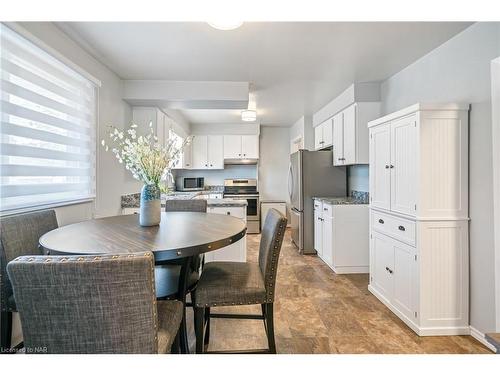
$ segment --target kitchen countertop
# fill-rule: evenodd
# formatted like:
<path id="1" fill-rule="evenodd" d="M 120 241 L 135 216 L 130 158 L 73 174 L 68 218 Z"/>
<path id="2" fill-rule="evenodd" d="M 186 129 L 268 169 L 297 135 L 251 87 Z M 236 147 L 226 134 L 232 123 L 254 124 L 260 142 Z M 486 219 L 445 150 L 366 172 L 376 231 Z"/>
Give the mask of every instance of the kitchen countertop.
<path id="1" fill-rule="evenodd" d="M 369 204 L 369 196 L 368 192 L 364 192 L 360 191 L 352 190 L 350 196 L 342 197 L 313 197 L 313 199 L 316 199 L 328 204 L 335 205 L 358 205 Z"/>
<path id="2" fill-rule="evenodd" d="M 247 206 L 247 201 L 245 200 L 238 200 L 232 199 L 225 198 L 221 199 L 207 199 L 207 206 L 210 207 L 243 207 Z"/>
<path id="3" fill-rule="evenodd" d="M 247 200 L 236 200 L 224 198 L 218 199 L 209 198 L 210 195 L 217 194 L 221 194 L 224 192 L 217 186 L 208 189 L 200 191 L 185 192 L 175 191 L 168 194 L 162 194 L 161 199 L 163 208 L 165 205 L 164 201 L 171 199 L 180 199 L 185 200 L 196 199 L 199 195 L 207 196 L 207 203 L 208 207 L 242 207 L 247 206 Z M 140 205 L 140 193 L 134 193 L 130 194 L 122 195 L 121 200 L 121 208 L 138 208 Z"/>
<path id="4" fill-rule="evenodd" d="M 313 199 L 319 200 L 325 203 L 333 205 L 357 205 L 368 204 L 368 202 L 362 201 L 353 197 L 313 197 Z"/>

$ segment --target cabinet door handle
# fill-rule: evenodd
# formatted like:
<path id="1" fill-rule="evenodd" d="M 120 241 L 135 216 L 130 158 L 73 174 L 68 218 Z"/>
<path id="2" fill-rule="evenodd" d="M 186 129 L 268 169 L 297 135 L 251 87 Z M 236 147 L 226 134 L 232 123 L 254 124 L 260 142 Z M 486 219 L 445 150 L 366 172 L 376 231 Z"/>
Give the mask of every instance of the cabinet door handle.
<path id="1" fill-rule="evenodd" d="M 392 170 L 394 167 L 394 165 L 391 164 L 390 167 Z"/>
<path id="2" fill-rule="evenodd" d="M 208 167 L 208 164 L 205 164 L 206 167 Z"/>
<path id="3" fill-rule="evenodd" d="M 400 231 L 405 231 L 405 227 L 400 225 L 398 228 Z"/>
<path id="4" fill-rule="evenodd" d="M 228 215 L 230 215 L 230 212 L 225 213 Z"/>
<path id="5" fill-rule="evenodd" d="M 393 270 L 389 269 L 388 270 L 391 275 L 393 272 Z"/>
<path id="6" fill-rule="evenodd" d="M 238 156 L 241 156 L 241 153 L 239 153 Z"/>
<path id="7" fill-rule="evenodd" d="M 327 208 L 323 208 L 324 211 L 328 211 L 328 209 Z"/>
<path id="8" fill-rule="evenodd" d="M 210 164 L 210 168 L 211 167 L 214 165 Z"/>
<path id="9" fill-rule="evenodd" d="M 384 220 L 383 219 L 379 219 L 378 221 L 380 224 L 384 224 Z"/>
<path id="10" fill-rule="evenodd" d="M 389 169 L 389 165 L 385 165 L 385 169 Z"/>
<path id="11" fill-rule="evenodd" d="M 385 267 L 386 271 L 389 271 L 389 268 L 387 266 Z"/>

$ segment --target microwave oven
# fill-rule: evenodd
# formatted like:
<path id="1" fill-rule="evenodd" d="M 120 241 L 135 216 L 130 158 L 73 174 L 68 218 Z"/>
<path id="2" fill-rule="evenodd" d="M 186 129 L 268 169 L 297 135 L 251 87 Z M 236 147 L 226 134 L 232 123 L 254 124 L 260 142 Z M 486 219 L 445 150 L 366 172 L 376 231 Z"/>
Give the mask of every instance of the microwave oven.
<path id="1" fill-rule="evenodd" d="M 202 177 L 178 177 L 176 180 L 176 187 L 177 191 L 199 191 L 204 190 L 204 178 Z"/>

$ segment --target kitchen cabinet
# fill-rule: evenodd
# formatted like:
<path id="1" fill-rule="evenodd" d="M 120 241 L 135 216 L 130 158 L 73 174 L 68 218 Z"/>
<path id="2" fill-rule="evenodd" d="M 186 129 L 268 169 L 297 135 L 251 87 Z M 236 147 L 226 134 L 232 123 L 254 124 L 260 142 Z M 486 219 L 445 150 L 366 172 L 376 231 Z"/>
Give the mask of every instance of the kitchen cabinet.
<path id="1" fill-rule="evenodd" d="M 340 165 L 344 165 L 344 125 L 343 116 L 344 118 L 342 111 L 333 117 L 333 142 L 335 143 L 333 147 L 333 165 L 336 166 Z"/>
<path id="2" fill-rule="evenodd" d="M 132 114 L 132 121 L 137 127 L 137 131 L 138 135 L 145 135 L 149 134 L 150 130 L 149 125 L 151 124 L 155 135 L 157 136 L 160 144 L 165 144 L 165 140 L 168 139 L 168 129 L 166 129 L 168 117 L 159 109 L 155 107 L 133 107 Z"/>
<path id="3" fill-rule="evenodd" d="M 369 122 L 370 194 L 370 277 L 369 290 L 420 336 L 467 334 L 469 327 L 468 286 L 469 280 L 468 234 L 468 105 L 458 104 L 417 104 Z"/>
<path id="4" fill-rule="evenodd" d="M 314 248 L 316 251 L 318 256 L 321 258 L 323 254 L 323 233 L 322 231 L 323 227 L 322 220 L 323 222 L 322 213 L 322 202 L 319 200 L 314 200 Z"/>
<path id="5" fill-rule="evenodd" d="M 259 135 L 224 135 L 224 159 L 259 159 Z"/>
<path id="6" fill-rule="evenodd" d="M 205 262 L 220 261 L 242 262 L 246 262 L 246 234 L 242 239 L 230 245 L 214 251 L 205 254 Z M 228 207 L 221 207 L 215 206 L 213 207 L 208 207 L 207 212 L 210 213 L 234 216 L 246 222 L 246 206 Z"/>
<path id="7" fill-rule="evenodd" d="M 417 259 L 416 248 L 405 244 L 375 231 L 371 237 L 371 246 L 373 253 L 373 272 L 371 276 L 371 283 L 382 293 L 385 302 L 392 305 L 412 322 L 418 316 L 417 312 L 418 298 L 415 280 L 417 273 Z"/>
<path id="8" fill-rule="evenodd" d="M 333 132 L 332 123 L 332 119 L 330 118 L 314 128 L 315 150 L 320 150 L 332 146 L 333 137 L 332 130 Z"/>
<path id="9" fill-rule="evenodd" d="M 333 118 L 333 165 L 337 166 L 363 164 L 369 164 L 369 141 L 367 123 L 380 115 L 380 102 L 360 102 L 351 105 L 335 115 Z"/>
<path id="10" fill-rule="evenodd" d="M 367 273 L 369 268 L 369 256 L 368 229 L 369 225 L 367 205 L 336 205 L 328 204 L 327 201 L 314 200 L 314 245 L 318 255 L 336 274 L 361 273 Z"/>
<path id="11" fill-rule="evenodd" d="M 192 165 L 191 169 L 224 169 L 223 152 L 223 136 L 217 135 L 196 135 L 192 137 L 192 144 L 191 148 L 192 158 Z"/>
<path id="12" fill-rule="evenodd" d="M 391 184 L 390 179 L 390 125 L 382 125 L 374 128 L 370 130 L 370 159 L 369 172 L 370 198 L 372 207 L 377 207 L 385 209 L 390 209 L 390 188 Z"/>

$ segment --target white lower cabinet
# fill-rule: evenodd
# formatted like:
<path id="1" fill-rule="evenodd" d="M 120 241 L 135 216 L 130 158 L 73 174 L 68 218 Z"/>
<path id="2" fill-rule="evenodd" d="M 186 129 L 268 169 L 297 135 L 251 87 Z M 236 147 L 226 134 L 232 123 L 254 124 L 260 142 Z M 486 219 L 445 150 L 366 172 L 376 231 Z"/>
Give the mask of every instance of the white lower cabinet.
<path id="1" fill-rule="evenodd" d="M 372 273 L 371 274 L 370 285 L 375 288 L 382 295 L 384 302 L 392 305 L 401 313 L 409 319 L 413 321 L 417 314 L 416 303 L 416 296 L 414 279 L 417 273 L 416 249 L 403 243 L 377 232 L 373 232 L 371 236 Z"/>
<path id="2" fill-rule="evenodd" d="M 370 254 L 370 279 L 369 290 L 420 336 L 469 334 L 468 313 L 468 220 L 456 221 L 413 221 L 409 219 L 372 209 L 371 215 Z M 405 233 L 408 227 L 413 238 L 406 234 L 401 236 L 398 232 Z"/>
<path id="3" fill-rule="evenodd" d="M 323 237 L 322 230 L 323 226 L 322 221 L 323 220 L 322 215 L 322 202 L 318 200 L 314 200 L 314 248 L 316 251 L 318 256 L 322 258 L 323 250 Z"/>
<path id="4" fill-rule="evenodd" d="M 205 254 L 205 262 L 218 261 L 246 262 L 246 234 L 242 239 L 230 245 L 214 251 Z M 214 207 L 208 207 L 207 212 L 210 213 L 228 215 L 236 217 L 246 222 L 246 206 L 236 207 L 224 207 L 216 206 Z"/>
<path id="5" fill-rule="evenodd" d="M 314 205 L 314 245 L 318 255 L 336 274 L 361 273 L 367 273 L 369 268 L 368 219 L 368 205 L 333 205 L 319 200 L 315 200 Z"/>

